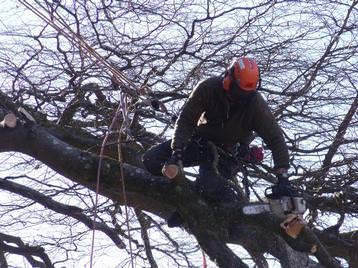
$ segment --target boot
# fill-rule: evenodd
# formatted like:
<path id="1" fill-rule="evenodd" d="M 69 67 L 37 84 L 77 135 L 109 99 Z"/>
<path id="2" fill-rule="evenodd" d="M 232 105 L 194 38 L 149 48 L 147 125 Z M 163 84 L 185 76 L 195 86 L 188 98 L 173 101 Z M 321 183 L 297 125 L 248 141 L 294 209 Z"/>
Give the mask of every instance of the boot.
<path id="1" fill-rule="evenodd" d="M 210 202 L 217 203 L 233 203 L 237 202 L 239 198 L 238 197 L 236 193 L 231 187 L 227 185 L 223 185 L 214 191 L 205 191 L 205 189 L 197 187 L 197 190 L 201 196 L 205 199 Z"/>
<path id="2" fill-rule="evenodd" d="M 237 194 L 230 186 L 226 185 L 224 187 L 219 193 L 221 196 L 220 202 L 225 203 L 234 203 L 238 201 L 238 197 Z"/>
<path id="3" fill-rule="evenodd" d="M 217 200 L 217 202 L 224 203 L 234 203 L 238 201 L 238 197 L 236 193 L 230 186 L 226 185 L 222 187 L 221 187 L 213 193 L 211 195 L 213 199 Z"/>

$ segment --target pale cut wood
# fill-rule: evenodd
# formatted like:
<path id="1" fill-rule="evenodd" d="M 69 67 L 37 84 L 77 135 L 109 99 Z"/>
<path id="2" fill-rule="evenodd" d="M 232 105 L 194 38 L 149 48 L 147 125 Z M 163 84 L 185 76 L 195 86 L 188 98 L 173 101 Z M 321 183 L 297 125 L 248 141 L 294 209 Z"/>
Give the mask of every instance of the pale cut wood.
<path id="1" fill-rule="evenodd" d="M 15 128 L 16 126 L 17 120 L 16 116 L 12 113 L 8 113 L 10 114 L 5 115 L 4 119 L 0 122 L 0 126 L 3 127 Z"/>

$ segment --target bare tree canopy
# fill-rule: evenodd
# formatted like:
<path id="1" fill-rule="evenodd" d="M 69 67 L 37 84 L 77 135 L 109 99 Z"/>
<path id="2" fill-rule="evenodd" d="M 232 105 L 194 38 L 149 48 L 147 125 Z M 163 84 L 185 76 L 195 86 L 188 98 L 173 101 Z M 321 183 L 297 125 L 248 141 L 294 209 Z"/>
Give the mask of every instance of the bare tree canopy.
<path id="1" fill-rule="evenodd" d="M 21 255 L 23 263 L 36 267 L 140 267 L 203 267 L 207 261 L 209 267 L 327 267 L 358 267 L 358 56 L 358 0 L 336 0 L 292 1 L 280 0 L 224 1 L 182 0 L 168 1 L 80 0 L 74 1 L 20 0 L 0 5 L 0 55 L 1 81 L 0 104 L 1 200 L 0 267 L 13 267 Z M 303 191 L 308 207 L 306 216 L 307 226 L 296 240 L 288 236 L 280 226 L 280 219 L 272 214 L 243 215 L 244 201 L 234 206 L 209 203 L 195 192 L 191 178 L 179 185 L 165 178 L 151 175 L 142 165 L 141 156 L 151 146 L 170 138 L 174 121 L 191 90 L 201 79 L 223 75 L 232 57 L 253 56 L 259 64 L 262 80 L 261 91 L 283 130 L 290 154 L 290 172 L 293 185 Z M 263 198 L 263 189 L 275 182 L 270 151 L 257 137 L 253 142 L 265 147 L 265 160 L 260 164 L 248 166 L 251 191 Z M 183 228 L 168 229 L 165 220 L 174 210 L 179 210 L 185 221 Z M 29 3 L 38 11 L 37 16 L 29 9 Z M 92 228 L 96 230 L 92 252 Z M 129 81 L 118 81 L 117 73 Z M 39 18 L 41 14 L 48 18 L 47 22 Z M 93 265 L 88 257 L 93 252 Z M 53 23 L 62 26 L 53 29 Z"/>

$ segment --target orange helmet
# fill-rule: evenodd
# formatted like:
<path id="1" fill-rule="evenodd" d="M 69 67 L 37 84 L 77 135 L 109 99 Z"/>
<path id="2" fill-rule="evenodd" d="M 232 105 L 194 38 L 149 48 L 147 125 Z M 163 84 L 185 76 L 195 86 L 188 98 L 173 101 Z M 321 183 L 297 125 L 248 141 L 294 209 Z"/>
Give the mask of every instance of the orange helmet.
<path id="1" fill-rule="evenodd" d="M 228 69 L 223 80 L 223 84 L 224 90 L 229 91 L 232 82 L 236 82 L 236 85 L 241 89 L 249 92 L 257 90 L 257 85 L 259 81 L 259 69 L 257 64 L 255 60 L 245 57 L 238 58 L 234 58 L 234 59 Z"/>

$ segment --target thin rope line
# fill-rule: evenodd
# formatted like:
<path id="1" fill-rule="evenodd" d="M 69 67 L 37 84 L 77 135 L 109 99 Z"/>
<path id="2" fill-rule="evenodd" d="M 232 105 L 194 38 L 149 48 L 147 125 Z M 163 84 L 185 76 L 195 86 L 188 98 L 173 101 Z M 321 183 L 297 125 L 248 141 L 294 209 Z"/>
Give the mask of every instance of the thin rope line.
<path id="1" fill-rule="evenodd" d="M 117 149 L 118 151 L 118 159 L 120 167 L 120 178 L 122 186 L 123 197 L 125 209 L 126 221 L 126 225 L 128 234 L 128 238 L 130 253 L 131 264 L 132 268 L 134 268 L 133 255 L 132 244 L 131 246 L 132 239 L 130 231 L 129 218 L 127 200 L 127 196 L 126 191 L 125 182 L 123 174 L 124 173 L 123 168 L 123 157 L 121 145 L 121 134 L 125 125 L 124 123 L 126 119 L 126 115 L 123 111 L 127 111 L 126 106 L 127 101 L 126 98 L 126 94 L 124 97 L 122 94 L 121 103 L 123 119 L 123 122 L 119 130 Z"/>
<path id="2" fill-rule="evenodd" d="M 95 203 L 94 216 L 93 226 L 92 235 L 91 251 L 90 260 L 90 267 L 92 267 L 93 261 L 94 246 L 95 236 L 96 225 L 97 213 L 98 201 L 100 181 L 100 177 L 102 162 L 104 154 L 104 149 L 107 143 L 109 136 L 110 133 L 113 128 L 117 118 L 120 112 L 120 105 L 118 105 L 116 112 L 113 118 L 110 126 L 103 140 L 101 147 L 99 158 L 98 166 L 97 170 L 96 187 Z"/>
<path id="3" fill-rule="evenodd" d="M 125 87 L 124 90 L 128 90 L 131 95 L 138 98 L 143 98 L 141 93 L 144 92 L 150 93 L 152 91 L 146 86 L 140 88 L 137 86 L 129 79 L 119 71 L 116 67 L 111 64 L 102 56 L 97 52 L 78 34 L 73 31 L 67 24 L 63 22 L 63 18 L 57 13 L 58 17 L 55 17 L 54 13 L 50 13 L 45 7 L 38 3 L 37 4 L 53 19 L 50 19 L 35 7 L 31 4 L 24 0 L 18 0 L 18 1 L 53 28 L 64 36 L 69 41 L 75 46 L 83 48 L 87 53 L 88 58 L 95 62 L 91 56 L 92 56 L 100 62 L 105 67 L 104 71 L 108 74 L 112 75 L 116 80 L 115 82 L 118 82 Z M 62 27 L 58 26 L 54 20 L 55 18 Z M 112 72 L 108 73 L 108 68 Z M 64 31 L 65 28 L 68 32 Z"/>
<path id="4" fill-rule="evenodd" d="M 129 91 L 130 94 L 138 98 L 143 98 L 140 93 L 151 93 L 150 89 L 146 86 L 140 89 L 130 80 L 111 64 L 107 62 L 105 58 L 95 51 L 80 35 L 76 33 L 64 22 L 62 17 L 56 12 L 51 13 L 43 6 L 41 4 L 37 3 L 50 17 L 50 19 L 30 3 L 25 0 L 18 0 L 18 1 L 53 28 L 64 36 L 68 41 L 81 50 L 82 48 L 85 55 L 96 64 L 99 62 L 105 67 L 104 71 L 108 74 L 110 74 L 117 80 L 115 82 L 124 85 L 124 91 Z M 120 177 L 122 184 L 124 204 L 125 203 L 126 221 L 128 232 L 130 252 L 132 268 L 134 268 L 129 221 L 127 201 L 127 197 L 125 188 L 125 184 L 123 176 L 122 154 L 120 146 L 121 142 L 121 134 L 123 130 L 123 126 L 128 123 L 127 119 L 126 99 L 123 104 L 123 95 L 121 95 L 122 102 L 118 106 L 114 117 L 101 145 L 97 172 L 94 217 L 92 235 L 90 262 L 90 268 L 93 264 L 95 235 L 97 214 L 101 167 L 103 159 L 105 147 L 110 133 L 113 128 L 122 107 L 123 123 L 120 129 L 118 143 L 118 158 L 120 165 Z M 58 26 L 54 20 L 55 18 L 69 33 L 65 31 L 59 26 Z M 112 73 L 107 73 L 109 69 Z M 59 16 L 55 17 L 55 13 Z M 96 59 L 95 61 L 92 57 Z"/>

